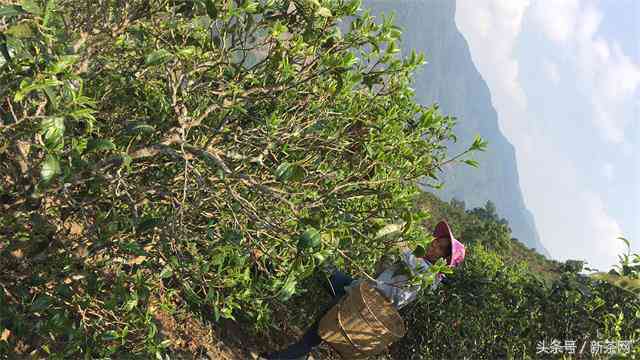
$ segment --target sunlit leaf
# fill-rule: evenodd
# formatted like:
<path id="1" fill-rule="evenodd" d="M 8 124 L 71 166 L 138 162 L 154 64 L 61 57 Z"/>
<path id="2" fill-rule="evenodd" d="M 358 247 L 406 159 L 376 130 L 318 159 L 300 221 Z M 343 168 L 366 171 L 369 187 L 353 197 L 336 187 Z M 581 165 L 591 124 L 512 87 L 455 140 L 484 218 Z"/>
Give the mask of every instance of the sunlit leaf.
<path id="1" fill-rule="evenodd" d="M 305 249 L 314 248 L 320 245 L 321 241 L 321 235 L 319 231 L 312 227 L 308 227 L 299 238 L 298 247 L 301 249 Z"/>
<path id="2" fill-rule="evenodd" d="M 59 86 L 62 83 L 56 79 L 45 79 L 32 83 L 27 82 L 29 81 L 23 80 L 20 84 L 20 89 L 15 93 L 14 97 L 14 101 L 19 102 L 23 100 L 29 93 L 36 90 L 40 90 L 49 87 Z"/>
<path id="3" fill-rule="evenodd" d="M 194 46 L 188 46 L 178 51 L 177 54 L 183 57 L 188 57 L 194 55 L 196 52 L 196 47 Z"/>
<path id="4" fill-rule="evenodd" d="M 64 144 L 63 139 L 64 134 L 65 130 L 64 118 L 60 117 L 49 117 L 42 120 L 41 125 L 41 129 L 43 137 L 45 142 L 45 146 L 50 150 L 60 150 Z"/>
<path id="5" fill-rule="evenodd" d="M 60 58 L 60 59 L 51 65 L 48 69 L 49 72 L 56 74 L 62 72 L 77 61 L 78 57 L 77 55 L 65 55 L 61 57 Z"/>
<path id="6" fill-rule="evenodd" d="M 325 7 L 321 7 L 316 11 L 317 15 L 324 17 L 331 17 L 332 15 L 331 11 L 327 8 Z"/>
<path id="7" fill-rule="evenodd" d="M 388 224 L 379 230 L 378 230 L 375 236 L 376 241 L 383 242 L 389 241 L 397 239 L 401 236 L 402 232 L 403 224 Z"/>
<path id="8" fill-rule="evenodd" d="M 21 7 L 26 11 L 32 14 L 37 15 L 42 15 L 42 10 L 41 8 L 35 0 L 22 0 L 21 3 Z"/>
<path id="9" fill-rule="evenodd" d="M 134 296 L 134 297 L 126 302 L 123 308 L 124 312 L 128 312 L 132 310 L 136 307 L 138 303 L 138 299 L 137 296 Z"/>
<path id="10" fill-rule="evenodd" d="M 10 27 L 6 30 L 6 34 L 12 36 L 16 38 L 26 38 L 33 37 L 34 33 L 32 25 L 30 21 L 23 21 Z"/>
<path id="11" fill-rule="evenodd" d="M 291 298 L 291 297 L 295 292 L 297 283 L 294 279 L 288 278 L 281 290 L 280 289 L 279 296 L 280 300 L 285 301 Z"/>
<path id="12" fill-rule="evenodd" d="M 172 58 L 173 55 L 168 51 L 164 49 L 160 49 L 148 54 L 145 58 L 145 64 L 149 66 L 158 65 L 162 64 L 168 61 Z"/>
<path id="13" fill-rule="evenodd" d="M 61 173 L 61 169 L 59 161 L 55 156 L 49 155 L 43 162 L 41 166 L 41 176 L 44 181 L 49 181 L 55 176 Z"/>
<path id="14" fill-rule="evenodd" d="M 160 277 L 163 278 L 167 278 L 173 275 L 173 270 L 171 266 L 170 265 L 166 265 L 162 270 L 160 274 Z"/>

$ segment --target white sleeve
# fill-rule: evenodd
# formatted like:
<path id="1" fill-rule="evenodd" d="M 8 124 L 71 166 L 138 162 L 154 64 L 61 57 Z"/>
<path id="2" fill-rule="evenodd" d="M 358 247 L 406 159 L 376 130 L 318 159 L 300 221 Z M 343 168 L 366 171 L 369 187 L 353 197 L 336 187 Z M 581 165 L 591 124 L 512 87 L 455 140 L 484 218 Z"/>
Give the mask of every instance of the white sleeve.
<path id="1" fill-rule="evenodd" d="M 435 277 L 433 284 L 430 287 L 430 288 L 432 291 L 436 290 L 441 282 L 440 276 L 436 275 L 436 279 Z"/>
<path id="2" fill-rule="evenodd" d="M 406 286 L 408 278 L 404 275 L 394 275 L 395 265 L 382 272 L 376 280 L 376 286 L 397 308 L 401 308 L 416 299 L 420 286 Z M 432 265 L 428 262 L 421 258 L 417 258 L 411 251 L 406 251 L 401 254 L 402 261 L 415 273 L 420 273 L 426 271 Z M 431 289 L 435 289 L 440 281 L 437 276 Z"/>
<path id="3" fill-rule="evenodd" d="M 411 251 L 405 251 L 402 255 L 403 261 L 414 271 L 418 272 L 418 273 L 426 271 L 431 265 L 431 263 L 421 258 L 417 258 Z M 437 289 L 441 281 L 441 276 L 437 274 L 430 288 L 432 291 Z"/>
<path id="4" fill-rule="evenodd" d="M 410 267 L 412 271 L 423 272 L 427 270 L 431 265 L 421 258 L 417 258 L 410 250 L 408 250 L 402 253 L 402 260 Z"/>

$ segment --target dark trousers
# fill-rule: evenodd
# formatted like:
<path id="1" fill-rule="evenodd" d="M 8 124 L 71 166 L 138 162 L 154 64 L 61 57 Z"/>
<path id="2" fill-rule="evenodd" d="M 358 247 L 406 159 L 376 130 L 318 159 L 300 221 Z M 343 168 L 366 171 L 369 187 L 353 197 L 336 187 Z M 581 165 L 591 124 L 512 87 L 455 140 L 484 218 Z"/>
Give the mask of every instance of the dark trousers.
<path id="1" fill-rule="evenodd" d="M 296 343 L 291 345 L 284 350 L 277 352 L 268 354 L 263 356 L 267 359 L 279 360 L 304 359 L 312 349 L 320 344 L 322 340 L 318 334 L 318 329 L 321 316 L 308 329 L 301 339 Z M 354 279 L 346 274 L 336 270 L 330 277 L 329 281 L 330 281 L 331 292 L 334 297 L 330 303 L 323 312 L 323 314 L 334 306 L 346 293 L 344 287 L 352 283 Z"/>

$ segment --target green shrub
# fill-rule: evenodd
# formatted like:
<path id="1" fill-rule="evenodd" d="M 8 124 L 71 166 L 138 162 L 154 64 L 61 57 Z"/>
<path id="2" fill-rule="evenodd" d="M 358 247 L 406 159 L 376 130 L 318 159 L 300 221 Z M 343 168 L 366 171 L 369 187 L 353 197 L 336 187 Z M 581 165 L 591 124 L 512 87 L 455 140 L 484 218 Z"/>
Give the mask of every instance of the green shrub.
<path id="1" fill-rule="evenodd" d="M 514 243 L 511 251 L 518 251 L 518 261 L 516 254 L 496 245 L 510 238 L 510 231 L 505 227 L 497 228 L 495 220 L 478 218 L 473 211 L 462 217 L 459 208 L 447 204 L 428 194 L 423 197 L 419 206 L 436 210 L 439 216 L 446 218 L 453 217 L 468 246 L 465 263 L 450 276 L 453 284 L 440 286 L 435 294 L 427 294 L 401 311 L 410 330 L 403 340 L 392 346 L 391 354 L 398 359 L 422 359 L 461 358 L 484 359 L 509 358 L 536 358 L 549 355 L 538 354 L 540 342 L 545 341 L 547 348 L 552 341 L 575 341 L 577 352 L 581 349 L 585 356 L 592 354 L 591 341 L 607 342 L 633 341 L 628 358 L 640 356 L 640 299 L 621 278 L 580 275 L 579 261 L 568 261 L 564 264 L 538 258 L 538 253 L 520 253 L 519 244 Z M 628 264 L 637 256 L 629 253 L 627 257 L 621 256 L 621 265 Z M 566 357 L 570 356 L 568 352 L 562 352 Z M 601 351 L 601 355 L 610 356 Z"/>
<path id="2" fill-rule="evenodd" d="M 120 1 L 24 0 L 18 4 L 0 5 L 0 59 L 0 194 L 3 209 L 0 218 L 0 271 L 4 291 L 0 293 L 1 326 L 12 333 L 7 342 L 0 342 L 1 349 L 65 357 L 93 357 L 123 354 L 162 354 L 173 343 L 161 339 L 154 316 L 159 307 L 172 314 L 191 312 L 208 320 L 249 318 L 261 330 L 271 323 L 271 304 L 288 300 L 318 264 L 330 258 L 353 269 L 370 269 L 374 261 L 393 244 L 376 239 L 375 233 L 386 224 L 404 221 L 403 236 L 412 244 L 427 244 L 432 238 L 419 224 L 426 212 L 411 212 L 418 177 L 425 175 L 437 180 L 435 170 L 446 154 L 443 142 L 452 138 L 453 119 L 415 103 L 409 84 L 413 70 L 424 62 L 421 55 L 398 58 L 399 29 L 388 19 L 377 25 L 367 13 L 356 14 L 360 1 L 333 0 L 319 1 L 186 0 Z M 349 28 L 341 32 L 337 22 L 352 15 Z M 470 150 L 481 150 L 485 144 L 478 138 Z"/>

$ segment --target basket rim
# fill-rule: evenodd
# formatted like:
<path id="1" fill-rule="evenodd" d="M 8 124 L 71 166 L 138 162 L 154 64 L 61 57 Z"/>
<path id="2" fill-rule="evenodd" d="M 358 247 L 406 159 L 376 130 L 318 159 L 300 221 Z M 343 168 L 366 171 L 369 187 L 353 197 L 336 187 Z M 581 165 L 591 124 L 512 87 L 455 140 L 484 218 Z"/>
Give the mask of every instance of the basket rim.
<path id="1" fill-rule="evenodd" d="M 356 354 L 355 355 L 365 355 L 367 352 L 354 342 L 344 328 L 344 325 L 342 324 L 341 313 L 342 301 L 340 301 L 337 305 L 337 317 L 338 323 L 341 334 L 345 337 L 352 347 L 356 350 Z"/>
<path id="2" fill-rule="evenodd" d="M 370 283 L 365 281 L 360 284 L 361 291 L 360 292 L 360 297 L 364 298 L 362 299 L 366 309 L 367 309 L 374 319 L 394 337 L 398 339 L 402 338 L 406 332 L 406 326 L 402 317 L 396 308 L 393 303 L 389 302 L 379 289 L 372 287 Z M 401 334 L 398 334 L 388 328 L 384 322 L 380 321 L 379 317 L 376 315 L 362 295 L 362 288 L 366 286 L 369 287 L 378 293 L 378 295 L 383 297 L 386 302 L 393 308 L 393 312 L 397 317 L 402 327 Z"/>

